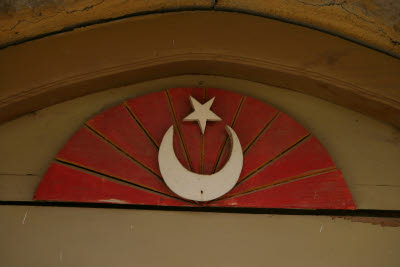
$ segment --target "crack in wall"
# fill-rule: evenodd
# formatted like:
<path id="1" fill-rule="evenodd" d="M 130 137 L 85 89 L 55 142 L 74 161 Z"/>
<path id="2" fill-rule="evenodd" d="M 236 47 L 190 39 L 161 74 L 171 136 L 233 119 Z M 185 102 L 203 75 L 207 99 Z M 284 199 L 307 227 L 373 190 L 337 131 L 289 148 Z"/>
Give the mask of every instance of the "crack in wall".
<path id="1" fill-rule="evenodd" d="M 216 5 L 218 5 L 218 0 L 213 0 L 213 2 L 211 8 L 211 9 L 215 9 Z"/>
<path id="2" fill-rule="evenodd" d="M 343 5 L 347 3 L 347 1 L 345 1 L 337 3 L 336 1 L 322 4 L 317 4 L 309 3 L 302 1 L 298 0 L 294 0 L 297 2 L 306 5 L 314 6 L 319 7 L 335 6 L 339 6 L 346 12 L 367 23 L 369 23 L 375 26 L 377 30 L 387 37 L 393 45 L 400 45 L 400 41 L 397 41 L 392 38 L 388 33 L 379 26 L 378 27 L 377 23 L 371 20 L 368 20 L 356 13 L 351 11 L 346 7 Z"/>
<path id="3" fill-rule="evenodd" d="M 101 0 L 101 1 L 95 4 L 84 7 L 84 8 L 72 10 L 69 11 L 65 9 L 61 11 L 55 13 L 54 15 L 45 17 L 45 18 L 34 21 L 32 21 L 24 19 L 19 20 L 11 27 L 7 30 L 2 30 L 2 32 L 10 32 L 14 30 L 19 25 L 24 22 L 28 23 L 35 24 L 48 19 L 51 18 L 55 17 L 65 12 L 67 14 L 72 14 L 78 12 L 84 12 L 89 10 L 104 3 L 105 0 Z"/>
<path id="4" fill-rule="evenodd" d="M 297 2 L 305 5 L 318 6 L 316 7 L 332 6 L 340 6 L 344 3 L 347 2 L 345 1 L 338 3 L 336 1 L 327 3 L 320 4 L 316 4 L 304 2 L 299 0 L 294 0 Z"/>
<path id="5" fill-rule="evenodd" d="M 34 21 L 26 20 L 27 19 L 18 20 L 10 29 L 6 30 L 2 30 L 1 32 L 10 32 L 14 30 L 18 25 L 24 22 L 28 23 L 35 24 L 48 19 L 51 18 L 55 17 L 61 13 L 63 12 L 61 11 L 54 14 L 55 15 L 45 17 L 45 18 Z"/>
<path id="6" fill-rule="evenodd" d="M 37 176 L 39 175 L 29 173 L 25 174 L 13 173 L 0 173 L 0 176 Z"/>
<path id="7" fill-rule="evenodd" d="M 105 0 L 101 0 L 100 2 L 80 9 L 76 9 L 70 10 L 71 11 L 65 9 L 61 11 L 56 12 L 54 15 L 45 17 L 45 18 L 34 21 L 32 21 L 24 19 L 19 20 L 12 26 L 7 30 L 3 30 L 0 32 L 10 32 L 14 30 L 19 25 L 24 22 L 28 23 L 35 24 L 48 19 L 51 18 L 53 18 L 63 13 L 70 14 L 72 14 L 78 12 L 84 12 L 89 10 L 104 3 Z"/>
<path id="8" fill-rule="evenodd" d="M 79 9 L 68 11 L 64 11 L 68 14 L 70 14 L 78 12 L 84 12 L 89 10 L 97 6 L 101 5 L 104 1 L 105 0 L 101 0 L 99 3 L 84 7 L 85 8 Z"/>
<path id="9" fill-rule="evenodd" d="M 11 41 L 6 43 L 0 44 L 0 49 L 30 41 L 42 38 L 47 36 L 56 34 L 76 29 L 77 28 L 103 23 L 141 15 L 163 13 L 167 12 L 188 11 L 214 10 L 218 9 L 219 0 L 213 0 L 209 8 L 183 8 L 167 10 L 157 10 L 138 12 L 127 14 L 121 16 L 110 18 L 105 18 L 94 20 L 84 22 L 72 25 L 65 25 L 62 29 L 35 35 L 36 36 L 23 36 L 15 41 Z M 382 28 L 378 26 L 376 22 L 369 20 L 350 10 L 345 5 L 348 1 L 335 2 L 337 1 L 331 1 L 319 4 L 311 3 L 299 0 L 294 0 L 297 2 L 304 5 L 319 7 L 340 6 L 341 9 L 347 13 L 352 15 L 361 20 L 374 26 L 376 30 L 382 33 L 393 46 L 398 47 L 400 46 L 400 39 L 399 41 L 393 38 Z M 320 29 L 318 25 L 312 24 L 310 25 L 288 21 L 289 18 L 275 18 L 273 19 L 289 22 L 310 28 L 320 30 L 343 38 L 371 48 L 395 57 L 398 58 L 397 54 L 379 46 L 375 46 L 376 44 L 365 43 L 357 37 L 352 38 L 339 32 L 333 32 L 330 30 L 324 30 L 322 25 Z M 12 26 L 8 29 L 0 31 L 1 32 L 11 32 L 15 31 L 15 35 L 19 33 L 14 30 L 21 24 L 25 22 L 35 24 L 53 17 L 57 16 L 62 13 L 69 14 L 80 12 L 86 12 L 104 3 L 106 1 L 102 0 L 99 2 L 79 9 L 67 10 L 65 9 L 56 13 L 53 15 L 34 21 L 23 19 L 19 20 Z M 263 13 L 259 13 L 258 16 L 265 17 L 269 16 Z M 234 10 L 235 12 L 246 13 L 245 10 Z M 233 11 L 228 9 L 220 8 L 221 11 Z"/>

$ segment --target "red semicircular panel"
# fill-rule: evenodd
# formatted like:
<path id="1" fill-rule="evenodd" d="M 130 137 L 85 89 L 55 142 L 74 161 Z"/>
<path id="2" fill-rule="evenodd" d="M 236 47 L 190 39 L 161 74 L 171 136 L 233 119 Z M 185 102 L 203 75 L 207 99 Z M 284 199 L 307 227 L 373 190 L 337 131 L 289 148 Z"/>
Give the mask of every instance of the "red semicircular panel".
<path id="1" fill-rule="evenodd" d="M 59 152 L 43 178 L 34 196 L 35 200 L 50 201 L 174 206 L 201 207 L 292 208 L 301 209 L 356 209 L 351 194 L 341 173 L 319 141 L 302 126 L 285 114 L 262 102 L 233 92 L 211 88 L 175 88 L 128 100 L 99 114 L 88 121 L 80 130 L 75 133 Z M 219 171 L 229 159 L 231 146 L 225 127 L 230 126 L 239 138 L 243 152 L 243 168 L 237 183 L 234 188 L 220 198 L 207 202 L 197 202 L 181 198 L 169 189 L 162 178 L 158 162 L 158 150 L 164 135 L 170 127 L 174 125 L 174 151 L 181 164 L 192 172 L 208 175 Z M 203 136 L 196 122 L 182 120 L 193 111 L 190 101 L 190 96 L 202 104 L 214 98 L 211 111 L 221 118 L 221 121 L 208 122 Z"/>

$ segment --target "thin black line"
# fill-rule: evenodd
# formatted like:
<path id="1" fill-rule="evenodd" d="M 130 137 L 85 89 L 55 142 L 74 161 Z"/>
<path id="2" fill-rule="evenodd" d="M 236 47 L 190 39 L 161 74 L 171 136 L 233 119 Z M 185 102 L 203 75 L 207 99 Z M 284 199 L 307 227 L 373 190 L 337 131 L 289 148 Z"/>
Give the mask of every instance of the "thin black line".
<path id="1" fill-rule="evenodd" d="M 193 202 L 185 200 L 185 199 L 178 198 L 162 192 L 158 191 L 159 190 L 149 188 L 142 185 L 137 184 L 130 181 L 124 180 L 121 178 L 115 177 L 98 171 L 87 168 L 83 166 L 77 165 L 73 163 L 61 160 L 62 159 L 56 159 L 56 162 L 61 165 L 64 165 L 78 169 L 80 169 L 90 173 L 90 174 L 100 178 L 108 180 L 113 182 L 117 181 L 121 183 L 126 186 L 128 186 L 134 188 L 138 188 L 144 191 L 147 191 L 153 193 L 159 194 L 163 196 L 178 200 L 189 203 L 193 204 Z"/>
<path id="2" fill-rule="evenodd" d="M 165 206 L 141 205 L 125 204 L 103 203 L 88 203 L 66 202 L 31 201 L 0 201 L 0 205 L 29 206 L 40 206 L 63 207 L 101 208 L 127 209 L 146 210 L 173 211 L 211 212 L 243 214 L 263 214 L 286 215 L 299 215 L 322 216 L 343 216 L 366 217 L 400 218 L 400 210 L 383 210 L 367 209 L 349 210 L 327 209 L 293 209 L 271 208 L 254 208 L 232 207 L 209 207 L 205 206 L 187 207 Z"/>
<path id="3" fill-rule="evenodd" d="M 205 151 L 205 134 L 201 133 L 201 148 L 200 167 L 200 173 L 203 174 L 204 174 L 204 169 Z M 207 99 L 207 88 L 204 88 L 203 104 L 204 103 L 206 103 Z"/>
<path id="4" fill-rule="evenodd" d="M 148 131 L 146 130 L 140 121 L 134 114 L 134 113 L 130 108 L 126 102 L 125 100 L 123 103 L 123 105 L 130 115 L 134 121 L 141 129 L 148 138 L 154 145 L 157 149 L 158 151 L 159 147 Z"/>
<path id="5" fill-rule="evenodd" d="M 212 201 L 210 202 L 216 202 L 220 200 L 230 199 L 233 198 L 245 195 L 254 193 L 255 192 L 260 191 L 274 187 L 304 179 L 317 176 L 335 171 L 338 169 L 335 167 L 330 168 L 320 169 L 312 173 L 303 173 L 297 176 L 293 177 L 288 177 L 280 179 L 272 183 L 267 185 L 254 188 L 251 189 L 247 191 L 219 198 Z M 249 179 L 247 178 L 241 181 L 235 185 L 235 187 L 242 183 L 243 181 Z"/>
<path id="6" fill-rule="evenodd" d="M 175 112 L 171 97 L 168 91 L 169 90 L 164 91 L 166 92 L 168 99 L 171 113 L 173 117 L 174 121 L 174 123 L 178 131 L 178 135 L 180 139 L 181 143 L 185 156 L 185 158 L 188 164 L 189 169 L 192 170 L 193 170 L 191 162 L 187 148 L 185 142 L 184 142 L 180 127 Z"/>
<path id="7" fill-rule="evenodd" d="M 116 149 L 121 152 L 127 157 L 133 161 L 133 162 L 146 170 L 150 172 L 154 175 L 160 179 L 163 179 L 159 175 L 139 161 L 137 160 L 127 152 L 110 141 L 104 136 L 94 128 L 90 126 L 91 125 L 85 123 L 85 125 L 92 133 L 100 138 L 109 144 Z"/>
<path id="8" fill-rule="evenodd" d="M 245 154 L 259 139 L 268 129 L 273 122 L 274 122 L 277 117 L 281 112 L 279 111 L 277 111 L 273 118 L 268 122 L 267 123 L 264 127 L 252 141 L 251 143 L 247 145 L 247 146 L 244 150 L 243 154 Z"/>
<path id="9" fill-rule="evenodd" d="M 229 138 L 227 137 L 229 137 L 227 134 L 222 148 L 219 154 L 215 165 L 213 171 L 213 173 L 215 173 L 220 163 L 221 158 L 226 148 L 227 143 Z M 246 96 L 242 96 L 242 97 L 237 110 L 234 117 L 232 122 L 230 126 L 231 127 L 233 128 L 236 122 L 240 112 L 242 108 L 242 106 L 244 102 L 247 97 Z"/>
<path id="10" fill-rule="evenodd" d="M 276 160 L 294 148 L 307 139 L 311 137 L 311 135 L 309 132 L 308 134 L 299 140 L 295 143 L 290 146 L 275 156 L 268 161 L 262 164 L 261 166 L 250 172 L 242 179 L 237 183 L 239 184 L 246 180 L 250 178 L 257 173 Z"/>

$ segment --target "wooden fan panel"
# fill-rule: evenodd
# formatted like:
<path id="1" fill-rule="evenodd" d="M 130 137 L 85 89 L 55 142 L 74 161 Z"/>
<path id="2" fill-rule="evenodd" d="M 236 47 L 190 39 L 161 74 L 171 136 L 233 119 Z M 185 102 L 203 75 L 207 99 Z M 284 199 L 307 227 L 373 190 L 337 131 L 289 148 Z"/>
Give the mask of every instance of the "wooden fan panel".
<path id="1" fill-rule="evenodd" d="M 334 170 L 329 172 L 290 182 L 242 195 L 213 202 L 209 204 L 210 206 L 223 207 L 237 207 L 268 208 L 285 208 L 308 209 L 356 209 L 353 200 L 342 175 L 339 170 Z"/>
<path id="2" fill-rule="evenodd" d="M 165 133 L 169 128 L 170 126 L 174 124 L 174 119 L 171 110 L 168 98 L 166 91 L 162 91 L 160 92 L 152 93 L 128 100 L 125 103 L 133 115 L 146 131 L 153 141 L 159 146 Z"/>
<path id="3" fill-rule="evenodd" d="M 329 170 L 335 169 L 335 165 L 326 151 L 315 137 L 310 137 L 277 158 L 258 171 L 253 175 L 239 183 L 235 188 L 230 191 L 227 195 L 233 195 L 251 191 L 257 189 L 274 185 L 280 183 L 286 182 L 297 179 L 317 173 L 325 172 Z"/>
<path id="4" fill-rule="evenodd" d="M 95 176 L 73 168 L 55 163 L 53 163 L 46 173 L 38 189 L 35 194 L 34 199 L 40 200 L 53 201 L 78 202 L 107 203 L 129 204 L 150 205 L 175 206 L 193 206 L 190 202 L 184 201 L 138 188 L 124 185 Z"/>
<path id="5" fill-rule="evenodd" d="M 237 135 L 241 143 L 242 149 L 245 153 L 249 147 L 255 140 L 263 131 L 275 117 L 278 113 L 278 111 L 262 102 L 252 98 L 244 97 L 243 102 L 237 114 L 237 116 L 233 126 L 233 128 Z M 228 146 L 225 146 L 223 151 L 217 164 L 217 171 L 221 169 L 229 159 L 230 151 Z"/>
<path id="6" fill-rule="evenodd" d="M 125 152 L 130 156 L 160 176 L 161 176 L 159 169 L 157 158 L 158 152 L 157 148 L 148 137 L 146 133 L 143 130 L 124 105 L 118 105 L 107 110 L 88 121 L 86 124 L 104 138 Z"/>
<path id="7" fill-rule="evenodd" d="M 206 102 L 214 97 L 215 97 L 211 110 L 221 118 L 222 120 L 218 122 L 209 123 L 206 131 L 204 135 L 203 170 L 203 174 L 210 174 L 214 173 L 218 159 L 227 140 L 228 136 L 225 127 L 227 125 L 232 126 L 234 122 L 235 116 L 238 113 L 243 96 L 232 92 L 210 88 L 208 88 L 206 92 Z"/>
<path id="8" fill-rule="evenodd" d="M 245 153 L 242 172 L 240 179 L 241 180 L 248 176 L 276 157 L 286 150 L 291 148 L 304 138 L 310 133 L 299 124 L 283 113 L 279 113 L 274 120 L 254 142 Z"/>
<path id="9" fill-rule="evenodd" d="M 351 209 L 355 208 L 351 195 L 341 174 L 322 145 L 307 130 L 285 114 L 257 100 L 224 90 L 209 88 L 175 88 L 127 100 L 122 104 L 111 108 L 90 119 L 65 145 L 56 156 L 56 162 L 50 166 L 35 194 L 35 199 L 50 201 L 107 202 L 149 205 L 236 207 L 272 208 Z M 158 165 L 158 148 L 166 131 L 172 126 L 174 127 L 174 150 L 179 160 L 188 170 L 198 173 L 210 174 L 222 168 L 229 157 L 231 145 L 225 129 L 226 125 L 232 126 L 240 141 L 244 152 L 243 169 L 237 185 L 225 195 L 208 203 L 201 203 L 185 200 L 174 194 L 166 185 L 161 176 Z M 221 122 L 208 122 L 204 137 L 195 122 L 183 122 L 184 118 L 192 112 L 190 95 L 203 104 L 215 97 L 211 110 L 221 118 Z"/>
<path id="10" fill-rule="evenodd" d="M 198 101 L 203 104 L 205 100 L 205 90 L 202 88 L 176 88 L 168 90 L 171 99 L 172 107 L 178 128 L 177 130 L 180 132 L 185 150 L 187 154 L 189 161 L 190 170 L 197 173 L 201 173 L 202 159 L 202 148 L 203 144 L 201 132 L 199 130 L 199 126 L 192 122 L 183 122 L 183 120 L 186 116 L 192 112 L 192 108 L 189 100 L 190 96 L 194 97 Z"/>
<path id="11" fill-rule="evenodd" d="M 187 157 L 174 118 L 168 95 L 166 91 L 162 91 L 131 99 L 125 102 L 126 107 L 129 109 L 131 113 L 136 119 L 151 140 L 155 143 L 158 148 L 166 131 L 173 125 L 175 130 L 174 133 L 174 149 L 177 157 L 183 166 L 190 170 Z M 153 160 L 159 162 L 153 154 Z"/>
<path id="12" fill-rule="evenodd" d="M 241 142 L 242 148 L 245 151 L 248 147 L 254 140 L 279 112 L 276 109 L 258 100 L 246 96 L 242 105 L 233 129 L 234 129 Z"/>
<path id="13" fill-rule="evenodd" d="M 121 180 L 151 189 L 169 194 L 172 193 L 165 185 L 161 178 L 158 177 L 130 158 L 125 155 L 124 153 L 112 146 L 92 131 L 86 127 L 83 127 L 73 136 L 59 152 L 56 157 L 57 160 L 79 166 L 85 169 L 100 173 Z"/>

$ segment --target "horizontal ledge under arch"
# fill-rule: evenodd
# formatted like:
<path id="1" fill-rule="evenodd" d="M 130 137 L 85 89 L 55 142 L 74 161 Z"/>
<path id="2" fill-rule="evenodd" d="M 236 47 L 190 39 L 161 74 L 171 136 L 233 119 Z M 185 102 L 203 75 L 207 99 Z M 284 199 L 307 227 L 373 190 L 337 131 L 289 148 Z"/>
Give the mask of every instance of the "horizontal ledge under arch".
<path id="1" fill-rule="evenodd" d="M 375 117 L 399 127 L 400 123 L 400 74 L 400 60 L 328 34 L 294 25 L 254 16 L 234 13 L 202 11 L 194 11 L 141 16 L 84 28 L 72 32 L 56 35 L 0 50 L 0 121 L 5 121 L 35 110 L 80 96 L 98 91 L 153 79 L 186 74 L 216 75 L 249 80 L 300 91 Z"/>

